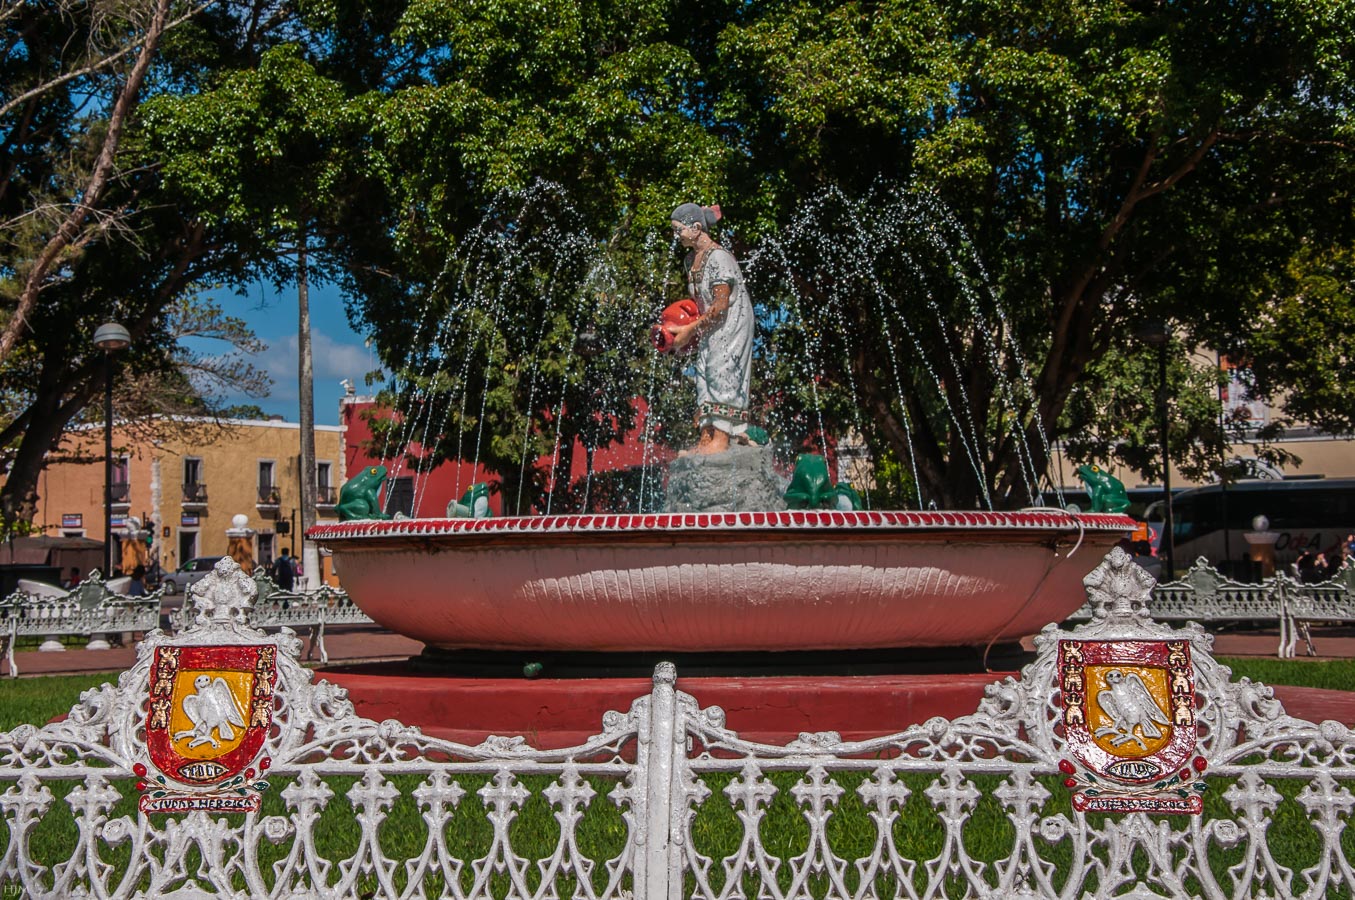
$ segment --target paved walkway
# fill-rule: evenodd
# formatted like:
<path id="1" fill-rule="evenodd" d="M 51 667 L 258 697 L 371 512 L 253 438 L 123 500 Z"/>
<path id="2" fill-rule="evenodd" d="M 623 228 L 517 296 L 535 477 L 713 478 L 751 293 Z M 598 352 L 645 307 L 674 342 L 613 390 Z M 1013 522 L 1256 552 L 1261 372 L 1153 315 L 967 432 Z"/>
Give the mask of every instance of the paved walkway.
<path id="1" fill-rule="evenodd" d="M 361 716 L 399 719 L 437 736 L 473 744 L 490 734 L 529 734 L 535 746 L 562 748 L 592 736 L 605 710 L 621 708 L 648 687 L 644 675 L 627 678 L 480 677 L 470 670 L 449 680 L 399 664 L 422 651 L 422 643 L 368 626 L 328 632 L 326 642 L 330 657 L 329 679 L 347 689 Z M 812 723 L 817 731 L 829 724 L 847 732 L 862 708 L 877 711 L 871 718 L 876 727 L 853 737 L 898 730 L 933 715 L 955 715 L 974 710 L 987 684 L 1004 673 L 972 673 L 947 679 L 956 682 L 939 689 L 924 676 L 877 676 L 866 679 L 811 676 L 744 678 L 683 677 L 680 686 L 709 703 L 719 701 L 730 710 L 730 726 L 758 740 L 781 744 Z M 22 677 L 123 671 L 135 665 L 133 646 L 100 651 L 77 649 L 48 653 L 28 651 L 15 654 Z M 1355 687 L 1347 692 L 1276 685 L 1275 694 L 1290 715 L 1313 721 L 1333 719 L 1355 726 Z M 1274 630 L 1216 634 L 1215 654 L 1274 658 L 1280 637 Z M 1323 658 L 1355 657 L 1355 628 L 1332 628 L 1315 631 L 1312 639 Z M 738 691 L 757 695 L 746 703 L 739 699 Z M 972 696 L 953 696 L 956 690 L 969 690 Z M 778 693 L 779 681 L 788 689 Z"/>
<path id="2" fill-rule="evenodd" d="M 73 647 L 61 652 L 20 651 L 15 653 L 16 665 L 21 677 L 45 675 L 114 672 L 130 669 L 136 662 L 135 645 L 105 650 L 87 650 Z M 325 643 L 332 665 L 400 659 L 419 654 L 424 647 L 421 642 L 374 628 L 347 628 L 327 630 Z M 318 650 L 313 661 L 318 662 Z"/>
<path id="3" fill-rule="evenodd" d="M 424 646 L 418 641 L 374 628 L 346 628 L 327 631 L 326 644 L 332 666 L 350 666 L 356 663 L 398 660 L 419 654 Z M 73 648 L 60 652 L 19 651 L 14 655 L 21 677 L 119 671 L 131 668 L 135 662 L 135 648 L 130 646 L 106 650 L 88 650 Z M 1217 656 L 1248 656 L 1276 658 L 1280 637 L 1275 629 L 1219 633 L 1215 635 L 1214 651 Z M 1312 637 L 1320 659 L 1355 658 L 1355 628 L 1347 627 L 1313 628 Z M 1301 659 L 1313 659 L 1303 655 L 1306 649 L 1301 639 L 1297 647 Z"/>

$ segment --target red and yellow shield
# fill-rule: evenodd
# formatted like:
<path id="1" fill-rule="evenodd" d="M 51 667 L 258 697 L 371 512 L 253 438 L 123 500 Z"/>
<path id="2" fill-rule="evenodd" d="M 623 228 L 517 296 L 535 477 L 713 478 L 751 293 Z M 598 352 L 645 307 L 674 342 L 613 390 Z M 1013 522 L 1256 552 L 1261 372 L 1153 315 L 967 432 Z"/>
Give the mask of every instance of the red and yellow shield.
<path id="1" fill-rule="evenodd" d="M 245 770 L 261 751 L 272 720 L 277 648 L 273 645 L 189 646 L 156 648 L 150 679 L 150 704 L 146 724 L 147 749 L 153 763 L 167 777 L 182 784 L 203 787 L 213 786 Z"/>
<path id="2" fill-rule="evenodd" d="M 1204 759 L 1191 760 L 1198 749 L 1194 684 L 1189 641 L 1066 641 L 1059 642 L 1059 689 L 1067 751 L 1093 778 L 1068 778 L 1069 787 L 1076 788 L 1074 807 L 1102 811 L 1201 812 L 1203 784 L 1198 781 Z M 1071 777 L 1079 774 L 1070 762 L 1063 769 Z"/>

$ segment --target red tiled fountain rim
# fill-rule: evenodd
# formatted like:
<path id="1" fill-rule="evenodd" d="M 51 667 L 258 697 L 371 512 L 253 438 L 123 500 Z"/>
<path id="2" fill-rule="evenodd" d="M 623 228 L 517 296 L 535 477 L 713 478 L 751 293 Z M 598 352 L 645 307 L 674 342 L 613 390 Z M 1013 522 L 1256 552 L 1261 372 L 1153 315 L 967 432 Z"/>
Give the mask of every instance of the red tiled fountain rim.
<path id="1" fill-rule="evenodd" d="M 473 535 L 691 532 L 769 530 L 806 531 L 966 531 L 1086 531 L 1107 532 L 1132 530 L 1136 523 L 1127 516 L 1115 514 L 1074 514 L 1062 511 L 1041 509 L 1005 512 L 973 511 L 861 511 L 849 512 L 814 510 L 770 512 L 617 514 L 562 515 L 464 519 L 431 518 L 386 520 L 363 520 L 313 526 L 307 533 L 308 538 L 321 542 L 354 538 L 413 537 Z"/>

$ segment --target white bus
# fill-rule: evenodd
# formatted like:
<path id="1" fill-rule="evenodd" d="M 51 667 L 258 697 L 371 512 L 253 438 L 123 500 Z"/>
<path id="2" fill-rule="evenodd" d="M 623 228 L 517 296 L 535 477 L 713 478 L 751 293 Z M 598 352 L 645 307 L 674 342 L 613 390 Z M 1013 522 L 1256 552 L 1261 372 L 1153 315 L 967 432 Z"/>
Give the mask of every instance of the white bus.
<path id="1" fill-rule="evenodd" d="M 1247 571 L 1244 561 L 1250 551 L 1243 535 L 1253 529 L 1253 521 L 1258 514 L 1269 518 L 1269 530 L 1280 534 L 1275 544 L 1277 566 L 1286 567 L 1305 551 L 1324 552 L 1329 560 L 1339 557 L 1341 544 L 1355 529 L 1355 478 L 1317 479 L 1239 481 L 1226 486 L 1217 484 L 1183 491 L 1173 497 L 1174 566 L 1179 575 L 1202 556 L 1224 572 Z M 1153 509 L 1157 521 L 1161 519 L 1160 511 Z"/>

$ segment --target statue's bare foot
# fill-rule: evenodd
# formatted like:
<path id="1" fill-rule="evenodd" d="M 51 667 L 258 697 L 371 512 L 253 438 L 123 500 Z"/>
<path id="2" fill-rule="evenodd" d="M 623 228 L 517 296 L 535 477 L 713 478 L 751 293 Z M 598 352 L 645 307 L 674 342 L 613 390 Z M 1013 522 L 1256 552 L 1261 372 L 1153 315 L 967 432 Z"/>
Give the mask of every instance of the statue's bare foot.
<path id="1" fill-rule="evenodd" d="M 728 450 L 730 445 L 730 435 L 711 426 L 705 426 L 701 430 L 697 444 L 693 447 L 683 450 L 678 453 L 679 458 L 698 455 L 714 455 Z"/>
<path id="2" fill-rule="evenodd" d="M 713 429 L 703 433 L 693 452 L 698 455 L 713 455 L 729 450 L 730 438 L 728 434 L 717 429 Z"/>

